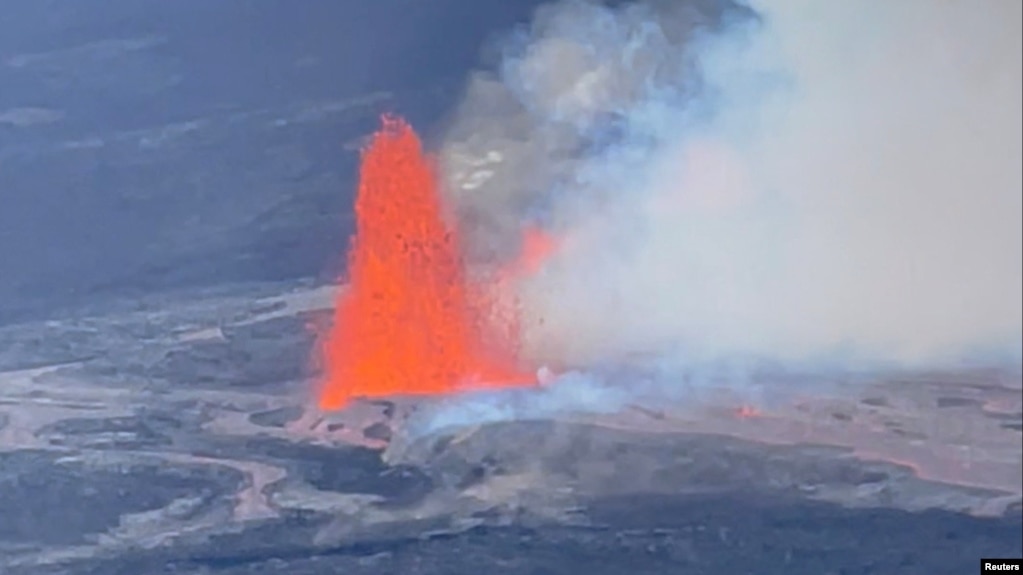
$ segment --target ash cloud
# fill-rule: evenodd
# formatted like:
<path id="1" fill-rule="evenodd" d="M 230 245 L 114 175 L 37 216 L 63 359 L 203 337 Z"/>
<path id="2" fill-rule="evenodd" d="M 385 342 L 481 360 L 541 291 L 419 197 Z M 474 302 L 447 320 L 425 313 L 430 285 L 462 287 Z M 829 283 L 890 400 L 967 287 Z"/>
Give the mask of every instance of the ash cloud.
<path id="1" fill-rule="evenodd" d="M 532 25 L 497 42 L 497 70 L 473 76 L 440 150 L 451 199 L 478 259 L 502 258 L 515 251 L 522 222 L 539 224 L 562 238 L 563 247 L 542 272 L 519 287 L 527 316 L 527 349 L 535 361 L 584 367 L 609 358 L 667 354 L 694 358 L 751 357 L 794 363 L 840 358 L 842 362 L 886 361 L 906 365 L 953 363 L 980 356 L 1019 364 L 1023 313 L 1023 145 L 1023 6 L 1015 1 L 907 0 L 869 4 L 805 0 L 725 6 L 710 3 L 648 2 L 607 7 L 587 0 L 565 0 L 538 10 Z"/>

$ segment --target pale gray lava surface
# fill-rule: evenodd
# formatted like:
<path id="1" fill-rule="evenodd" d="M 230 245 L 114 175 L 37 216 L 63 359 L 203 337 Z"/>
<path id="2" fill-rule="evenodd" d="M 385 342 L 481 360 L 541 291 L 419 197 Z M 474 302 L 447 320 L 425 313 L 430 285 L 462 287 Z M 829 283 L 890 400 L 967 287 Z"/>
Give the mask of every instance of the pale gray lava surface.
<path id="1" fill-rule="evenodd" d="M 1020 556 L 1023 533 L 1018 493 L 1005 489 L 1019 464 L 1019 404 L 984 410 L 1018 391 L 1000 375 L 931 377 L 866 394 L 856 409 L 828 404 L 805 413 L 831 435 L 808 435 L 805 444 L 781 443 L 752 423 L 710 418 L 690 429 L 667 416 L 502 422 L 419 438 L 405 437 L 401 403 L 358 404 L 342 415 L 311 411 L 313 325 L 321 325 L 333 293 L 315 287 L 337 274 L 347 234 L 358 145 L 384 111 L 397 111 L 429 130 L 444 118 L 487 36 L 528 17 L 533 0 L 218 1 L 202 0 L 6 0 L 0 20 L 0 504 L 0 573 L 7 575 L 279 574 L 552 575 L 564 573 L 957 574 L 974 572 L 978 556 Z M 962 445 L 980 445 L 965 478 L 988 481 L 971 487 L 916 475 L 910 467 L 869 458 L 838 440 L 871 423 L 912 461 L 938 440 L 900 400 L 935 397 L 928 405 L 950 419 L 977 421 L 985 435 L 964 436 Z M 942 474 L 945 452 L 926 471 Z"/>

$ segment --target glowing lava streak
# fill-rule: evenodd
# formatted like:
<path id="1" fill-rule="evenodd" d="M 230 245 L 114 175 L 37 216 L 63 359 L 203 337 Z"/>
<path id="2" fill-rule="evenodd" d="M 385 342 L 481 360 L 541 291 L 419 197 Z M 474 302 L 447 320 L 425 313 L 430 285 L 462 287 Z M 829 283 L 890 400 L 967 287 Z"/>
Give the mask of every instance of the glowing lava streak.
<path id="1" fill-rule="evenodd" d="M 560 247 L 560 241 L 538 228 L 531 227 L 524 230 L 522 240 L 521 252 L 515 266 L 517 275 L 531 275 L 537 272 Z"/>
<path id="2" fill-rule="evenodd" d="M 516 337 L 514 326 L 496 326 L 483 286 L 470 284 L 464 267 L 457 235 L 446 223 L 433 164 L 422 153 L 420 141 L 410 127 L 400 119 L 387 117 L 363 154 L 356 207 L 357 227 L 348 262 L 350 284 L 337 303 L 334 326 L 321 351 L 325 376 L 319 402 L 322 409 L 342 409 L 352 398 L 449 393 L 470 387 L 535 384 L 535 377 L 515 367 Z"/>

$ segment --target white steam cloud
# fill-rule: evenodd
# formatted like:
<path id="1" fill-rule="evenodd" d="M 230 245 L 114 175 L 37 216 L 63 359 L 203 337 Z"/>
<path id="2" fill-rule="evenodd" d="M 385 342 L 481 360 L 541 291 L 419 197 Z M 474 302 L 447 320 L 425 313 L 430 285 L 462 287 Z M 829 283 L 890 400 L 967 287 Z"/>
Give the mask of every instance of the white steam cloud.
<path id="1" fill-rule="evenodd" d="M 641 3 L 612 8 L 582 0 L 565 0 L 542 9 L 529 29 L 507 39 L 499 72 L 474 77 L 442 149 L 451 196 L 480 258 L 513 250 L 522 220 L 532 220 L 564 239 L 562 250 L 522 288 L 530 352 L 536 360 L 584 366 L 609 358 L 671 352 L 699 358 L 737 356 L 796 362 L 839 357 L 917 363 L 954 362 L 974 353 L 1009 353 L 1001 358 L 1019 363 L 1023 315 L 1023 3 L 1009 0 L 896 0 L 866 3 L 837 0 L 764 0 L 729 8 L 687 2 Z"/>

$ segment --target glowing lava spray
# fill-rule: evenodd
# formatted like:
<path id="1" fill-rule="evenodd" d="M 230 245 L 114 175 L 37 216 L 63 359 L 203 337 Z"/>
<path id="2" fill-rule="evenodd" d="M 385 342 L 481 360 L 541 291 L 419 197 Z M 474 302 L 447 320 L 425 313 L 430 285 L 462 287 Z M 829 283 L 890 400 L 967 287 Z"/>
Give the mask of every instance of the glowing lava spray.
<path id="1" fill-rule="evenodd" d="M 388 116 L 363 153 L 356 205 L 357 226 L 348 257 L 349 284 L 338 297 L 334 325 L 321 350 L 325 374 L 320 396 L 321 409 L 342 409 L 352 398 L 449 393 L 468 388 L 534 384 L 535 377 L 516 365 L 518 338 L 515 319 L 497 313 L 496 301 L 484 283 L 470 281 L 461 253 L 458 235 L 445 217 L 434 164 L 423 154 L 420 141 L 407 122 Z"/>

